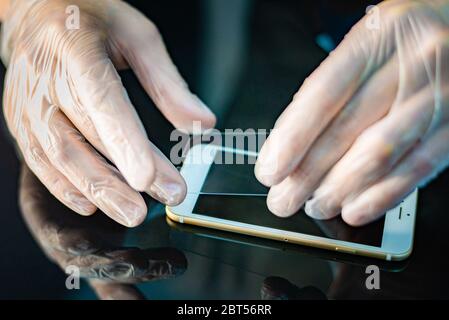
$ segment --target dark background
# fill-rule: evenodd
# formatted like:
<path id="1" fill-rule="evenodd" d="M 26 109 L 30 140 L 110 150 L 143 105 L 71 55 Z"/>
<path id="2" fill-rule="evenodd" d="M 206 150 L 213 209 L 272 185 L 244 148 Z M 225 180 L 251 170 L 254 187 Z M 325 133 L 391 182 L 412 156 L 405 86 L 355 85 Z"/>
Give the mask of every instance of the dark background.
<path id="1" fill-rule="evenodd" d="M 363 12 L 366 4 L 355 1 L 279 1 L 249 1 L 240 26 L 242 31 L 240 39 L 229 31 L 222 22 L 210 21 L 210 1 L 128 1 L 143 10 L 159 27 L 174 61 L 189 84 L 220 116 L 219 127 L 236 128 L 269 128 L 305 78 L 327 55 L 316 43 L 316 36 L 325 32 L 336 44 Z M 120 229 L 127 241 L 149 247 L 168 244 L 184 251 L 188 261 L 188 270 L 177 279 L 140 284 L 140 288 L 148 298 L 258 298 L 265 278 L 274 275 L 287 279 L 299 287 L 310 286 L 317 288 L 330 298 L 448 298 L 449 277 L 448 272 L 449 219 L 447 213 L 449 176 L 446 172 L 420 192 L 414 254 L 403 264 L 388 264 L 293 246 L 284 246 L 268 241 L 258 241 L 245 238 L 222 240 L 226 235 L 212 235 L 197 229 L 169 227 L 165 221 L 163 207 L 150 204 L 150 216 L 143 226 L 132 230 Z M 0 137 L 0 204 L 0 298 L 95 298 L 92 290 L 85 284 L 80 291 L 67 291 L 64 285 L 65 277 L 58 266 L 48 260 L 32 237 L 21 216 L 17 203 L 19 164 L 12 144 L 3 123 L 3 133 Z M 154 107 L 130 71 L 125 71 L 121 75 L 129 94 L 148 130 L 149 137 L 167 154 L 171 144 L 167 143 L 171 128 Z M 382 265 L 381 290 L 368 292 L 365 287 L 365 266 L 373 263 Z M 220 67 L 221 55 L 236 57 L 231 68 L 224 73 Z M 225 18 L 230 24 L 235 26 L 234 20 Z M 0 71 L 3 80 L 5 70 Z"/>

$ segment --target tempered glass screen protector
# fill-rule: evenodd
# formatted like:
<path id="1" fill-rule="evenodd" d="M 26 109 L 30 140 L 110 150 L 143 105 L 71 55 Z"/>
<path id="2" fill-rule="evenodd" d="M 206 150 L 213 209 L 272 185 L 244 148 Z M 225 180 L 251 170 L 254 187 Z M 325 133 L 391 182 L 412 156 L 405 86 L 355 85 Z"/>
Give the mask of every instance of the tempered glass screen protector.
<path id="1" fill-rule="evenodd" d="M 381 247 L 385 218 L 379 220 L 364 227 L 355 228 L 348 225 L 339 217 L 329 220 L 316 220 L 309 217 L 301 210 L 291 217 L 287 218 L 280 218 L 272 214 L 266 206 L 266 196 L 269 190 L 259 183 L 254 175 L 254 158 L 242 164 L 225 164 L 220 162 L 211 164 L 205 181 L 202 187 L 193 211 L 194 213 L 212 217 L 283 230 L 356 243 Z"/>
<path id="2" fill-rule="evenodd" d="M 215 155 L 214 163 L 210 166 L 208 174 L 201 191 L 202 194 L 219 195 L 256 195 L 263 196 L 268 194 L 268 189 L 257 181 L 254 174 L 254 165 L 256 160 L 255 156 L 246 155 L 241 157 L 241 163 L 237 163 L 237 159 L 235 154 L 228 152 L 219 152 Z"/>

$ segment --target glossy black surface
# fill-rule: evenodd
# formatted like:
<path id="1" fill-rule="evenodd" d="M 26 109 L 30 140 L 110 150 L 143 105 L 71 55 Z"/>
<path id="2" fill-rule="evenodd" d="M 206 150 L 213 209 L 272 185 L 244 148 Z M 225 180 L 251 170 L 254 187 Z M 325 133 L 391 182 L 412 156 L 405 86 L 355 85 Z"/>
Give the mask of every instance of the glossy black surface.
<path id="1" fill-rule="evenodd" d="M 159 299 L 174 298 L 186 299 L 311 298 L 345 299 L 414 298 L 448 298 L 449 272 L 449 222 L 448 207 L 449 173 L 446 172 L 419 193 L 418 213 L 414 251 L 410 259 L 402 263 L 389 263 L 191 227 L 167 223 L 163 206 L 148 199 L 149 215 L 144 224 L 134 229 L 127 229 L 117 225 L 99 212 L 90 218 L 80 217 L 60 205 L 26 169 L 21 169 L 5 128 L 0 140 L 1 211 L 0 218 L 0 298 L 52 298 L 63 299 L 96 298 L 93 288 L 100 297 L 121 297 Z M 352 6 L 332 12 L 331 18 L 315 19 L 317 12 L 329 18 L 329 10 L 321 10 L 315 6 L 284 1 L 251 1 L 225 19 L 211 19 L 224 14 L 228 8 L 211 8 L 206 1 L 181 2 L 177 1 L 152 2 L 144 10 L 158 24 L 174 60 L 192 88 L 210 105 L 219 111 L 220 128 L 269 128 L 305 78 L 327 55 L 314 41 L 316 33 L 330 28 L 336 40 L 362 12 Z M 155 109 L 130 71 L 122 73 L 123 81 L 147 128 L 149 135 L 164 152 L 170 151 L 169 135 L 171 128 Z M 60 269 L 68 264 L 79 265 L 83 275 L 90 277 L 90 281 L 82 281 L 80 290 L 66 290 L 65 275 Z M 381 269 L 379 290 L 367 290 L 365 268 L 376 263 Z M 19 185 L 20 170 L 24 175 Z M 19 195 L 23 210 L 19 209 Z"/>

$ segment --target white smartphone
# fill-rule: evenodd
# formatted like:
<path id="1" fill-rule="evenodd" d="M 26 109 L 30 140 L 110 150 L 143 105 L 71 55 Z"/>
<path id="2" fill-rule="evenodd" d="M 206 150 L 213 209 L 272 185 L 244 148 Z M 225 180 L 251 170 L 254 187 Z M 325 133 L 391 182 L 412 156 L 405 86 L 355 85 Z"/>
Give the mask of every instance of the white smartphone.
<path id="1" fill-rule="evenodd" d="M 187 183 L 188 191 L 186 198 L 180 205 L 166 208 L 167 216 L 176 222 L 189 224 L 298 244 L 311 246 L 346 253 L 366 256 L 388 260 L 403 260 L 411 254 L 413 243 L 417 198 L 417 189 L 413 192 L 396 207 L 386 212 L 385 216 L 366 226 L 356 228 L 348 225 L 339 217 L 329 220 L 315 220 L 309 217 L 301 210 L 290 218 L 280 218 L 270 213 L 266 205 L 267 188 L 258 183 L 253 172 L 257 153 L 227 148 L 210 144 L 199 144 L 189 150 L 180 173 Z"/>

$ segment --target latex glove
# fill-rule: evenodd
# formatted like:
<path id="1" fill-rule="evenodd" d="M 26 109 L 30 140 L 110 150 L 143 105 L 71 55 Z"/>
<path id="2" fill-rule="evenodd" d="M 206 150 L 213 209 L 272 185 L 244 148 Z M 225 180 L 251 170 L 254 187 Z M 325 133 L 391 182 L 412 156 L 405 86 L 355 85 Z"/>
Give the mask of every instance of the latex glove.
<path id="1" fill-rule="evenodd" d="M 57 202 L 37 179 L 27 166 L 22 165 L 19 193 L 19 201 L 22 214 L 31 233 L 50 260 L 56 263 L 64 272 L 68 266 L 79 268 L 79 276 L 90 282 L 100 299 L 139 299 L 144 297 L 133 284 L 155 280 L 171 279 L 184 273 L 187 267 L 187 262 L 183 253 L 173 248 L 154 248 L 142 249 L 135 247 L 124 247 L 122 244 L 127 232 L 125 228 L 120 228 L 99 216 L 90 218 L 96 219 L 94 223 L 73 214 L 66 208 Z"/>
<path id="2" fill-rule="evenodd" d="M 185 182 L 170 162 L 151 144 L 115 69 L 130 66 L 137 75 L 142 85 L 168 120 L 180 129 L 189 130 L 193 120 L 201 121 L 203 128 L 213 127 L 216 118 L 189 89 L 170 59 L 157 28 L 140 13 L 125 3 L 117 0 L 18 0 L 12 5 L 2 26 L 2 57 L 8 67 L 3 100 L 4 112 L 9 129 L 15 138 L 27 164 L 54 196 L 73 210 L 84 215 L 92 214 L 98 208 L 118 222 L 127 226 L 135 226 L 145 218 L 147 210 L 139 191 L 145 191 L 158 200 L 171 205 L 179 203 L 186 194 Z M 66 21 L 71 19 L 69 5 L 79 7 L 80 29 L 67 28 Z M 105 162 L 107 157 L 116 167 Z"/>
<path id="3" fill-rule="evenodd" d="M 310 198 L 305 207 L 306 213 L 314 218 L 321 219 L 331 218 L 341 213 L 344 220 L 354 226 L 362 225 L 381 217 L 386 210 L 393 207 L 418 186 L 422 186 L 449 164 L 449 110 L 448 105 L 449 83 L 449 1 L 385 1 L 356 24 L 342 42 L 303 84 L 291 103 L 276 122 L 275 129 L 262 148 L 255 169 L 256 175 L 261 182 L 271 187 L 267 200 L 269 209 L 279 216 L 285 217 L 293 214 Z"/>

